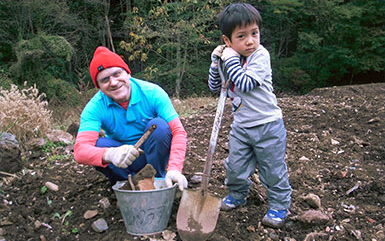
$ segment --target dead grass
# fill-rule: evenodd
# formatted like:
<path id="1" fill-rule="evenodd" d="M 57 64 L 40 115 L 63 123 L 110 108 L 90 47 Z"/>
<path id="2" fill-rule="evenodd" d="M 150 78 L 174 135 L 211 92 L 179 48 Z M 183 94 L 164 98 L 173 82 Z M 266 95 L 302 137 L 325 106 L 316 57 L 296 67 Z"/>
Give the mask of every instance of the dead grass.
<path id="1" fill-rule="evenodd" d="M 191 115 L 199 114 L 202 111 L 209 106 L 216 106 L 217 104 L 217 99 L 213 97 L 193 97 L 181 100 L 177 99 L 171 99 L 175 109 L 181 118 L 182 117 L 187 117 Z"/>
<path id="2" fill-rule="evenodd" d="M 0 87 L 0 132 L 7 132 L 13 134 L 19 142 L 24 143 L 32 138 L 45 136 L 45 134 L 51 129 L 51 118 L 52 114 L 50 110 L 47 109 L 48 105 L 48 102 L 44 100 L 45 96 L 44 94 L 40 94 L 36 86 L 21 89 L 17 86 L 12 84 L 10 90 L 5 90 Z"/>

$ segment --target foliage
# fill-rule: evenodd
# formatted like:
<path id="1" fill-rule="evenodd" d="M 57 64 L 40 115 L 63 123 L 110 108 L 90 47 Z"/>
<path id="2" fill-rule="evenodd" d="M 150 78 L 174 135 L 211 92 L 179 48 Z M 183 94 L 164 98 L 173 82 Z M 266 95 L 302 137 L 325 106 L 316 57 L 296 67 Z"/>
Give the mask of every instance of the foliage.
<path id="1" fill-rule="evenodd" d="M 43 195 L 47 192 L 48 188 L 46 186 L 42 186 L 41 189 L 40 193 Z"/>
<path id="2" fill-rule="evenodd" d="M 46 93 L 50 104 L 61 102 L 85 103 L 74 95 L 79 95 L 75 88 L 85 94 L 92 85 L 88 70 L 93 51 L 100 45 L 106 46 L 123 56 L 128 63 L 135 77 L 142 78 L 159 84 L 171 95 L 180 98 L 187 98 L 193 95 L 208 95 L 207 78 L 211 52 L 220 41 L 220 34 L 216 21 L 216 16 L 223 7 L 235 1 L 202 0 L 150 1 L 110 1 L 92 0 L 86 1 L 64 0 L 5 0 L 0 2 L 0 69 L 11 70 L 10 78 L 3 78 L 0 71 L 0 87 L 9 88 L 11 82 L 20 85 L 25 81 L 31 84 L 35 84 L 40 91 Z M 253 5 L 260 11 L 264 21 L 261 30 L 261 43 L 270 51 L 273 68 L 273 78 L 276 88 L 293 90 L 303 93 L 315 87 L 375 82 L 384 80 L 385 36 L 384 32 L 385 10 L 385 1 L 304 0 L 279 0 L 271 1 L 249 0 L 239 0 Z M 110 43 L 109 32 L 114 40 Z"/>
<path id="3" fill-rule="evenodd" d="M 5 0 L 0 2 L 0 20 L 2 23 L 0 26 L 0 60 L 5 64 L 18 62 L 17 47 L 21 42 L 32 40 L 44 35 L 54 38 L 63 38 L 68 45 L 76 51 L 72 50 L 72 54 L 58 55 L 54 57 L 48 51 L 55 53 L 55 46 L 63 47 L 64 41 L 55 42 L 55 39 L 49 42 L 54 44 L 49 46 L 49 51 L 39 48 L 51 56 L 48 60 L 36 58 L 37 61 L 51 62 L 43 68 L 56 79 L 60 79 L 76 86 L 78 79 L 78 75 L 84 75 L 88 74 L 88 67 L 90 59 L 90 53 L 99 45 L 103 44 L 104 13 L 102 1 L 46 0 L 36 0 L 32 1 L 16 0 Z M 35 73 L 16 73 L 15 83 L 22 83 L 27 80 L 30 84 L 34 82 Z M 43 85 L 36 83 L 39 90 L 43 92 L 47 92 Z M 28 69 L 24 69 L 16 68 L 17 71 L 28 72 Z M 27 75 L 32 77 L 27 79 L 19 78 L 23 75 Z M 84 80 L 91 82 L 91 77 Z M 51 97 L 47 94 L 49 101 Z"/>
<path id="4" fill-rule="evenodd" d="M 19 142 L 24 143 L 30 139 L 36 137 L 42 137 L 47 133 L 51 126 L 51 111 L 47 110 L 48 104 L 44 99 L 45 95 L 40 93 L 35 86 L 23 89 L 19 89 L 16 85 L 12 85 L 9 91 L 0 87 L 0 128 L 1 132 L 8 132 L 13 134 Z"/>
<path id="5" fill-rule="evenodd" d="M 0 68 L 0 87 L 4 87 L 2 88 L 9 90 L 13 82 L 12 81 L 10 77 L 9 79 L 9 77 L 3 68 Z"/>
<path id="6" fill-rule="evenodd" d="M 23 40 L 18 43 L 15 49 L 18 61 L 11 67 L 11 71 L 18 79 L 18 83 L 27 80 L 29 83 L 37 86 L 39 90 L 45 93 L 50 103 L 54 104 L 63 102 L 68 105 L 78 105 L 80 102 L 80 98 L 75 87 L 68 82 L 67 82 L 59 78 L 66 75 L 67 70 L 66 65 L 71 59 L 74 52 L 72 47 L 63 37 L 57 36 L 51 36 L 43 34 L 35 37 L 29 40 Z"/>
<path id="7" fill-rule="evenodd" d="M 53 36 L 42 34 L 40 34 L 29 40 L 22 40 L 17 43 L 15 50 L 17 57 L 17 62 L 13 67 L 15 75 L 22 78 L 31 78 L 34 74 L 39 76 L 49 73 L 53 76 L 64 76 L 66 69 L 66 64 L 71 60 L 74 50 L 71 45 L 67 42 L 65 38 L 58 36 Z"/>
<path id="8" fill-rule="evenodd" d="M 302 67 L 320 87 L 335 85 L 341 85 L 352 84 L 354 79 L 357 74 L 371 70 L 376 72 L 383 71 L 384 65 L 384 45 L 385 41 L 384 32 L 384 3 L 380 1 L 354 1 L 346 3 L 343 1 L 306 1 L 301 12 L 304 19 L 299 27 L 298 42 L 298 51 L 295 53 L 306 59 L 311 60 Z"/>
<path id="9" fill-rule="evenodd" d="M 214 39 L 219 39 L 220 34 L 218 30 L 213 28 L 215 17 L 224 4 L 217 1 L 185 1 L 168 2 L 158 2 L 150 7 L 147 16 L 139 9 L 135 7 L 132 12 L 128 13 L 125 24 L 126 28 L 129 33 L 127 40 L 121 41 L 119 46 L 129 54 L 128 60 L 134 67 L 136 62 L 146 63 L 144 68 L 139 69 L 139 75 L 148 78 L 164 87 L 169 93 L 173 93 L 177 98 L 181 95 L 186 96 L 196 93 L 199 94 L 207 90 L 206 85 L 210 53 L 217 43 Z M 200 88 L 202 86 L 206 87 L 204 89 Z"/>
<path id="10" fill-rule="evenodd" d="M 273 70 L 278 70 L 274 76 L 274 79 L 276 86 L 277 91 L 285 92 L 306 93 L 317 86 L 313 81 L 308 73 L 300 68 L 303 64 L 303 58 L 300 57 L 296 55 L 288 58 L 284 58 L 274 63 Z"/>

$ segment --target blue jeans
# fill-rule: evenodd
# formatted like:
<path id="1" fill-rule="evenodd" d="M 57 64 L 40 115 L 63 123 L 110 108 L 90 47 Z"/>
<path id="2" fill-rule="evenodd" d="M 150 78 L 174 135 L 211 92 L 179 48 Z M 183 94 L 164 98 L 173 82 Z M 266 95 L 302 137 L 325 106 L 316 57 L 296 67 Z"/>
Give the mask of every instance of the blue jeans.
<path id="1" fill-rule="evenodd" d="M 166 168 L 168 164 L 172 135 L 172 134 L 167 122 L 160 118 L 153 118 L 146 126 L 145 130 L 146 132 L 151 125 L 155 124 L 158 126 L 155 130 L 143 144 L 140 148 L 144 151 L 144 154 L 140 155 L 131 165 L 124 169 L 116 167 L 110 162 L 107 167 L 94 167 L 99 171 L 106 175 L 113 186 L 118 181 L 128 180 L 128 174 L 134 175 L 142 169 L 146 164 L 150 164 L 156 169 L 156 177 L 165 177 L 166 172 Z M 99 138 L 95 145 L 98 147 L 117 147 L 125 144 L 109 138 Z"/>

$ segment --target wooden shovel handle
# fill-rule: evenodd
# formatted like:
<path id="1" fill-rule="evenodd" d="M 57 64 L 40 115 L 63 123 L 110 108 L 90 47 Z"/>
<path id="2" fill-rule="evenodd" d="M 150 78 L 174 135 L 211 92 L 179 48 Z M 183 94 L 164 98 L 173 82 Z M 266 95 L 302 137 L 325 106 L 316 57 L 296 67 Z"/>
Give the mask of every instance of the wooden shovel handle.
<path id="1" fill-rule="evenodd" d="M 201 186 L 200 188 L 203 195 L 206 192 L 212 167 L 214 154 L 219 132 L 222 119 L 226 100 L 227 90 L 227 86 L 228 80 L 226 81 L 221 67 L 221 63 L 218 63 L 218 68 L 222 83 L 221 91 L 218 102 L 216 114 L 214 121 L 208 150 L 207 155 L 206 161 L 203 172 Z"/>
<path id="2" fill-rule="evenodd" d="M 143 144 L 154 131 L 157 127 L 154 123 L 143 135 L 134 146 L 137 149 Z"/>

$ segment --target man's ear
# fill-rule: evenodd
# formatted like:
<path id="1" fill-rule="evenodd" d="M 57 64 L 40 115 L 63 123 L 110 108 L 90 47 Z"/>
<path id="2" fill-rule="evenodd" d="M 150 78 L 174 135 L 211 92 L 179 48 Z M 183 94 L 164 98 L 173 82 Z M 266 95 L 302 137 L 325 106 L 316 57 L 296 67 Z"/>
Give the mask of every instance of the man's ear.
<path id="1" fill-rule="evenodd" d="M 223 35 L 222 36 L 222 37 L 225 43 L 226 47 L 231 47 L 231 42 L 229 38 L 227 36 Z"/>

